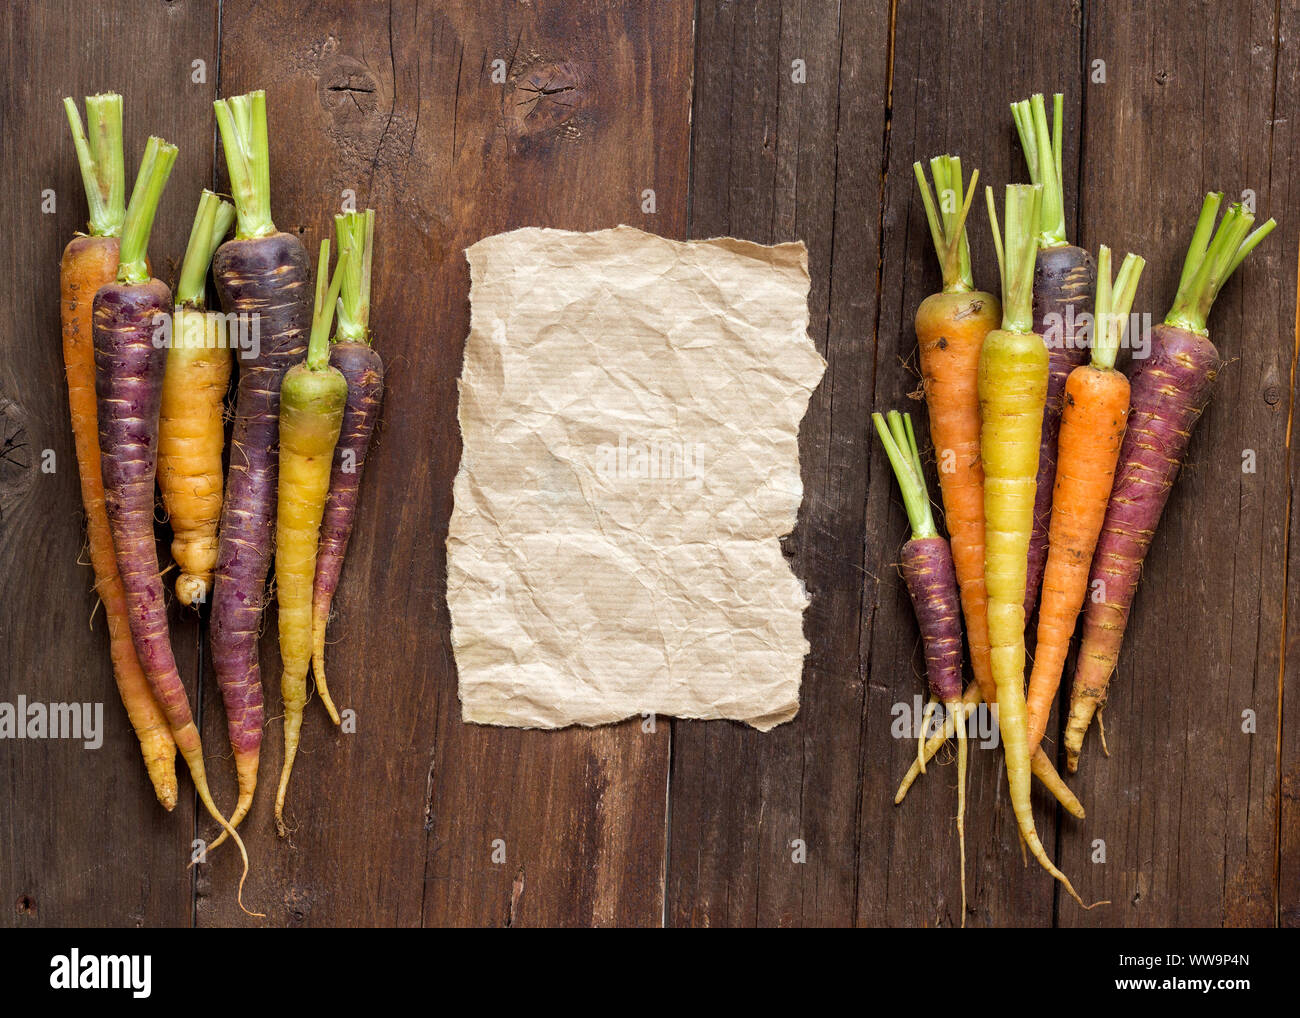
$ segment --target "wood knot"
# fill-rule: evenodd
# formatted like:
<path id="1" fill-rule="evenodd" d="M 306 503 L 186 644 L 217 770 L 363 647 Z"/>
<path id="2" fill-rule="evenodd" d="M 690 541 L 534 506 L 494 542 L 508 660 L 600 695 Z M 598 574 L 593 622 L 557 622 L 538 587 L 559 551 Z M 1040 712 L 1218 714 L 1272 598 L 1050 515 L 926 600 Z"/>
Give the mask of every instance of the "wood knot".
<path id="1" fill-rule="evenodd" d="M 39 456 L 30 444 L 28 432 L 21 409 L 10 400 L 0 396 L 0 522 L 2 522 L 10 505 L 28 490 L 33 482 Z"/>
<path id="2" fill-rule="evenodd" d="M 284 893 L 284 903 L 289 916 L 291 925 L 300 925 L 305 922 L 310 915 L 312 908 L 312 898 L 309 893 L 299 888 L 291 887 Z"/>
<path id="3" fill-rule="evenodd" d="M 1155 72 L 1154 77 L 1157 84 L 1164 86 L 1172 79 L 1172 72 L 1166 69 L 1162 69 Z"/>
<path id="4" fill-rule="evenodd" d="M 17 899 L 16 906 L 16 910 L 17 914 L 25 916 L 36 917 L 37 913 L 37 908 L 35 899 L 30 896 L 24 894 Z"/>
<path id="5" fill-rule="evenodd" d="M 517 138 L 536 138 L 549 135 L 575 139 L 581 136 L 584 119 L 581 115 L 589 106 L 593 97 L 589 69 L 575 62 L 538 63 L 516 78 L 513 90 L 506 98 L 506 125 L 511 136 Z"/>
<path id="6" fill-rule="evenodd" d="M 378 84 L 375 78 L 363 64 L 351 57 L 338 57 L 318 78 L 318 94 L 323 108 L 341 122 L 348 123 L 368 119 L 378 108 Z"/>
<path id="7" fill-rule="evenodd" d="M 1274 385 L 1268 385 L 1264 391 L 1264 399 L 1267 404 L 1271 406 L 1277 405 L 1281 398 L 1281 390 L 1280 386 Z"/>

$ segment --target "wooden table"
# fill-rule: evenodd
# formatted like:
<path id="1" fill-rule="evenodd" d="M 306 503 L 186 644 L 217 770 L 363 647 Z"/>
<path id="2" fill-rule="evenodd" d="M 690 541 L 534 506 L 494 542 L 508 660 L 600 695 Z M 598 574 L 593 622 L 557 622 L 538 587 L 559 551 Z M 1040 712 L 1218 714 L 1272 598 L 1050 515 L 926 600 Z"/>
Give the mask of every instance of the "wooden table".
<path id="1" fill-rule="evenodd" d="M 968 811 L 971 925 L 1300 925 L 1300 610 L 1294 609 L 1300 513 L 1292 520 L 1293 286 L 1300 191 L 1290 176 L 1300 150 L 1289 112 L 1300 102 L 1300 11 L 1295 4 L 1126 3 L 762 2 L 293 3 L 288 0 L 73 3 L 9 4 L 0 16 L 0 187 L 8 226 L 0 253 L 0 424 L 0 647 L 4 700 L 105 701 L 106 745 L 92 753 L 68 742 L 0 742 L 0 917 L 12 925 L 237 925 L 235 853 L 187 870 L 192 841 L 214 831 L 188 795 L 170 816 L 155 805 L 111 680 L 102 616 L 94 619 L 58 339 L 57 260 L 86 211 L 60 97 L 110 89 L 124 92 L 130 172 L 149 132 L 181 146 L 151 247 L 156 270 L 173 278 L 200 187 L 225 184 L 211 109 L 212 98 L 265 87 L 271 115 L 274 219 L 314 249 L 348 190 L 379 212 L 373 325 L 390 373 L 387 403 L 332 631 L 332 684 L 358 715 L 355 735 L 337 734 L 311 703 L 292 793 L 293 836 L 277 840 L 269 813 L 281 746 L 274 612 L 262 643 L 269 713 L 261 796 L 243 830 L 254 865 L 245 896 L 279 925 L 953 925 L 959 918 L 952 766 L 938 768 L 896 809 L 891 793 L 915 746 L 891 737 L 892 706 L 922 689 L 917 632 L 895 565 L 907 525 L 868 412 L 907 404 L 917 385 L 912 313 L 938 282 L 910 163 L 952 149 L 993 185 L 1025 177 L 1006 104 L 1035 90 L 1067 93 L 1066 200 L 1073 240 L 1148 258 L 1136 308 L 1163 314 L 1204 191 L 1244 192 L 1283 224 L 1222 293 L 1211 324 L 1229 361 L 1152 549 L 1107 715 L 1108 760 L 1092 732 L 1074 786 L 1090 813 L 1077 823 L 1034 794 L 1042 839 L 1086 898 L 1113 902 L 1085 914 L 1019 854 L 998 753 L 975 754 Z M 495 730 L 461 724 L 445 599 L 445 540 L 459 450 L 455 386 L 468 324 L 466 246 L 485 235 L 527 224 L 588 230 L 624 222 L 673 238 L 732 235 L 762 242 L 802 239 L 810 246 L 812 333 L 829 366 L 800 432 L 806 500 L 787 553 L 812 596 L 800 716 L 766 736 L 732 723 L 663 722 L 554 733 Z M 233 775 L 202 622 L 174 610 L 172 636 L 201 719 L 218 801 L 233 803 Z M 995 285 L 986 218 L 977 210 L 972 235 L 978 280 Z"/>

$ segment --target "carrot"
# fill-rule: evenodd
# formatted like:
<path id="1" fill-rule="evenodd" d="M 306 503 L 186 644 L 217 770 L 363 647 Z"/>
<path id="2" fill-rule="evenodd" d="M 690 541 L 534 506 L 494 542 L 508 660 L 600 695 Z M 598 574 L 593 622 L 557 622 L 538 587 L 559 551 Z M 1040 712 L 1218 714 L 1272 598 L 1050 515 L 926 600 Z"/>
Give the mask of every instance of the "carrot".
<path id="1" fill-rule="evenodd" d="M 1214 301 L 1227 279 L 1276 224 L 1272 218 L 1251 233 L 1254 216 L 1242 205 L 1233 205 L 1214 230 L 1222 193 L 1207 194 L 1184 263 L 1174 304 L 1162 324 L 1152 330 L 1150 357 L 1135 361 L 1131 376 L 1131 410 L 1110 500 L 1088 581 L 1101 595 L 1087 602 L 1065 737 L 1068 769 L 1076 772 L 1084 736 L 1096 711 L 1104 706 L 1108 685 L 1116 666 L 1142 566 L 1187 449 L 1193 429 L 1209 399 L 1221 360 L 1205 325 Z"/>
<path id="2" fill-rule="evenodd" d="M 120 236 L 125 214 L 125 178 L 122 139 L 122 96 L 110 92 L 85 98 L 90 134 L 86 135 L 76 103 L 69 97 L 63 103 L 73 136 L 90 210 L 89 235 L 78 235 L 65 247 L 60 264 L 62 338 L 70 413 L 95 590 L 105 609 L 115 681 L 130 722 L 138 738 L 148 774 L 159 802 L 170 812 L 177 802 L 175 744 L 163 713 L 153 695 L 132 643 L 125 595 L 118 570 L 105 505 L 100 455 L 92 325 L 92 296 L 117 276 Z"/>
<path id="3" fill-rule="evenodd" d="M 1036 650 L 1027 697 L 1030 748 L 1041 742 L 1061 678 L 1070 640 L 1088 589 L 1088 574 L 1108 503 L 1129 410 L 1129 379 L 1113 368 L 1144 261 L 1135 255 L 1127 254 L 1112 290 L 1110 249 L 1103 245 L 1100 249 L 1091 364 L 1074 368 L 1066 382 L 1046 567 L 1038 622 Z"/>
<path id="4" fill-rule="evenodd" d="M 170 318 L 174 304 L 167 285 L 150 276 L 144 256 L 158 203 L 177 154 L 176 147 L 152 136 L 148 142 L 124 222 L 117 279 L 101 288 L 92 302 L 101 467 L 109 525 L 126 599 L 131 634 L 139 660 L 180 751 L 188 765 L 201 802 L 229 835 L 234 830 L 215 806 L 208 787 L 200 738 L 172 652 L 154 536 L 153 520 L 158 428 L 166 348 L 155 340 L 158 320 Z M 245 867 L 240 883 L 240 905 L 248 868 L 247 853 L 235 835 Z"/>
<path id="5" fill-rule="evenodd" d="M 976 376 L 980 350 L 988 332 L 996 328 L 1002 313 L 997 297 L 974 288 L 965 223 L 976 189 L 979 172 L 975 169 L 964 195 L 960 158 L 945 155 L 930 160 L 941 209 L 937 208 L 920 162 L 913 164 L 943 277 L 943 290 L 924 299 L 915 316 L 920 365 L 945 515 L 967 631 L 973 672 L 986 698 L 993 698 L 989 653 L 984 564 L 983 468 L 980 457 L 980 420 Z"/>
<path id="6" fill-rule="evenodd" d="M 891 410 L 888 421 L 878 412 L 871 416 L 897 478 L 911 526 L 911 537 L 902 548 L 902 569 L 924 644 L 928 683 L 932 699 L 943 704 L 949 713 L 965 718 L 962 698 L 960 601 L 953 558 L 948 542 L 938 535 L 933 518 L 920 457 L 909 416 Z M 964 723 L 955 726 L 958 743 L 957 826 L 961 867 L 961 916 L 965 926 L 966 900 L 964 819 L 967 749 Z M 922 740 L 928 724 L 921 724 Z"/>
<path id="7" fill-rule="evenodd" d="M 1038 241 L 1034 228 L 1040 217 L 1042 186 L 1008 185 L 1006 192 L 1006 245 L 999 233 L 992 187 L 986 193 L 1002 284 L 1004 314 L 1001 328 L 988 333 L 980 355 L 978 381 L 982 421 L 981 450 L 985 474 L 985 565 L 992 672 L 996 688 L 998 716 L 1011 799 L 1021 835 L 1034 857 L 1082 904 L 1071 883 L 1048 858 L 1035 829 L 1030 800 L 1031 771 L 1024 689 L 1024 596 L 1043 410 L 1047 387 L 1048 353 L 1041 337 L 1032 331 L 1032 278 Z"/>
<path id="8" fill-rule="evenodd" d="M 340 434 L 348 391 L 346 378 L 329 363 L 329 332 L 344 270 L 352 252 L 343 251 L 332 282 L 328 282 L 329 240 L 322 241 L 317 271 L 316 299 L 310 339 L 305 360 L 289 369 L 282 382 L 280 416 L 280 452 L 275 563 L 282 670 L 281 687 L 284 706 L 285 755 L 275 803 L 275 819 L 280 836 L 288 834 L 282 817 L 287 789 L 298 748 L 312 648 L 312 594 L 317 562 L 317 548 L 335 449 Z"/>
<path id="9" fill-rule="evenodd" d="M 919 162 L 913 166 L 943 277 L 943 290 L 924 299 L 914 318 L 922 377 L 939 474 L 941 492 L 965 621 L 973 672 L 984 699 L 991 704 L 997 701 L 989 659 L 987 599 L 984 575 L 984 494 L 980 442 L 981 420 L 976 380 L 979 355 L 985 336 L 998 325 L 1003 311 L 995 295 L 974 289 L 965 224 L 978 180 L 978 171 L 973 171 L 969 187 L 964 192 L 960 158 L 946 155 L 931 159 L 938 205 Z M 1082 808 L 1061 782 L 1048 758 L 1034 755 L 1033 773 L 1044 778 L 1070 811 Z M 944 741 L 927 743 L 918 761 L 918 774 Z M 909 771 L 895 800 L 901 802 L 916 775 Z M 950 714 L 945 730 L 950 738 L 957 728 Z"/>
<path id="10" fill-rule="evenodd" d="M 238 780 L 238 802 L 230 820 L 236 826 L 248 812 L 255 794 L 264 715 L 258 648 L 259 629 L 271 559 L 278 458 L 278 417 L 282 376 L 304 353 L 311 312 L 308 256 L 297 237 L 277 231 L 271 218 L 265 94 L 260 91 L 214 103 L 236 207 L 236 236 L 218 249 L 213 259 L 213 271 L 224 310 L 258 323 L 258 340 L 252 349 L 242 351 L 225 495 L 218 534 L 218 552 L 212 593 L 211 640 L 214 666 L 222 694 Z"/>
<path id="11" fill-rule="evenodd" d="M 1036 94 L 1011 106 L 1032 182 L 1044 187 L 1039 224 L 1039 244 L 1033 286 L 1033 330 L 1045 339 L 1049 356 L 1049 372 L 1041 435 L 1033 523 L 1029 547 L 1024 611 L 1027 622 L 1038 598 L 1048 551 L 1048 530 L 1051 518 L 1059 432 L 1066 381 L 1071 372 L 1087 360 L 1086 311 L 1092 301 L 1097 269 L 1090 252 L 1067 242 L 1065 223 L 1062 166 L 1064 96 L 1058 92 L 1053 98 L 1053 123 L 1049 132 L 1044 96 Z"/>
<path id="12" fill-rule="evenodd" d="M 217 526 L 221 507 L 224 434 L 224 401 L 231 370 L 231 354 L 223 335 L 221 315 L 205 311 L 205 282 L 213 253 L 234 221 L 234 207 L 209 191 L 203 190 L 177 284 L 171 344 L 167 352 L 159 430 L 159 485 L 173 531 L 172 554 L 181 571 L 174 586 L 180 603 L 197 606 L 207 600 L 217 555 Z"/>
<path id="13" fill-rule="evenodd" d="M 346 213 L 335 217 L 341 260 L 351 252 L 343 268 L 337 330 L 330 344 L 330 363 L 341 372 L 347 383 L 348 393 L 340 437 L 335 449 L 328 495 L 321 525 L 313 592 L 312 667 L 317 692 L 335 725 L 341 722 L 328 689 L 324 662 L 326 630 L 355 518 L 362 474 L 371 438 L 379 417 L 383 393 L 384 364 L 372 346 L 369 325 L 371 264 L 373 252 L 374 212 L 368 209 L 363 213 Z"/>

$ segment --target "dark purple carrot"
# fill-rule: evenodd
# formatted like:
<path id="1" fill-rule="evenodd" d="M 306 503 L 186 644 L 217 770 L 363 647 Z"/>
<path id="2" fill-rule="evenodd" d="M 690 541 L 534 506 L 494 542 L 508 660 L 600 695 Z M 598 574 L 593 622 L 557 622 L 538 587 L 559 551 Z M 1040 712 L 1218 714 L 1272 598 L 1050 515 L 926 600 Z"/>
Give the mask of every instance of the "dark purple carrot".
<path id="1" fill-rule="evenodd" d="M 918 765 L 924 774 L 927 729 L 937 702 L 959 721 L 955 727 L 958 745 L 958 804 L 957 825 L 961 863 L 962 926 L 965 922 L 966 902 L 964 832 L 965 778 L 967 757 L 965 711 L 962 696 L 961 604 L 950 545 L 937 533 L 910 416 L 891 410 L 887 418 L 876 412 L 871 417 L 896 475 L 912 531 L 902 550 L 902 571 L 918 622 L 924 648 L 928 684 L 931 696 L 921 723 L 918 744 Z"/>
<path id="2" fill-rule="evenodd" d="M 330 362 L 347 380 L 348 393 L 341 433 L 334 454 L 329 491 L 320 530 L 313 595 L 313 671 L 316 688 L 333 722 L 339 725 L 340 717 L 328 691 L 324 661 L 326 631 L 356 513 L 362 474 L 371 437 L 379 418 L 383 394 L 384 368 L 382 360 L 372 346 L 369 327 L 370 291 L 374 221 L 374 210 L 342 214 L 335 217 L 340 259 L 345 259 L 337 328 L 330 350 Z"/>
<path id="3" fill-rule="evenodd" d="M 245 341 L 238 357 L 239 377 L 226 492 L 220 523 L 211 616 L 213 662 L 227 714 L 228 731 L 237 769 L 239 796 L 231 821 L 236 825 L 247 815 L 255 792 L 264 718 L 258 639 L 272 553 L 278 458 L 278 419 L 282 376 L 305 352 L 312 311 L 309 258 L 298 238 L 277 231 L 271 219 L 265 93 L 259 91 L 214 103 L 236 207 L 237 235 L 218 249 L 213 260 L 214 276 L 225 313 L 238 315 Z"/>
<path id="4" fill-rule="evenodd" d="M 1104 706 L 1108 685 L 1115 668 L 1144 559 L 1187 450 L 1192 431 L 1210 397 L 1213 383 L 1222 362 L 1205 326 L 1216 294 L 1247 255 L 1276 226 L 1272 218 L 1252 232 L 1253 216 L 1243 205 L 1232 205 L 1215 231 L 1214 224 L 1223 195 L 1213 192 L 1206 197 L 1184 265 L 1174 305 L 1163 323 L 1152 330 L 1150 357 L 1134 360 L 1131 375 L 1131 410 L 1110 500 L 1092 566 L 1088 587 L 1100 595 L 1087 601 L 1065 738 L 1068 769 L 1076 772 L 1082 741 L 1095 713 Z"/>
<path id="5" fill-rule="evenodd" d="M 1063 95 L 1057 92 L 1054 97 L 1053 123 L 1049 131 L 1044 98 L 1040 93 L 1012 105 L 1012 112 L 1033 183 L 1043 185 L 1038 252 L 1033 283 L 1033 331 L 1043 337 L 1049 353 L 1049 375 L 1041 437 L 1033 520 L 1028 557 L 1024 611 L 1027 626 L 1037 601 L 1048 554 L 1048 540 L 1057 462 L 1057 448 L 1066 380 L 1072 371 L 1089 360 L 1086 322 L 1096 286 L 1096 265 L 1091 253 L 1066 241 L 1062 169 Z"/>
<path id="6" fill-rule="evenodd" d="M 202 803 L 228 834 L 234 835 L 244 863 L 240 896 L 249 865 L 243 844 L 213 802 L 207 782 L 201 743 L 171 646 L 154 533 L 154 499 L 159 419 L 168 346 L 157 338 L 170 323 L 174 305 L 168 286 L 150 276 L 145 255 L 156 209 L 177 154 L 176 147 L 152 136 L 148 142 L 124 222 L 117 279 L 98 290 L 92 306 L 101 468 L 108 520 L 127 605 L 129 628 L 140 664 L 189 769 Z"/>

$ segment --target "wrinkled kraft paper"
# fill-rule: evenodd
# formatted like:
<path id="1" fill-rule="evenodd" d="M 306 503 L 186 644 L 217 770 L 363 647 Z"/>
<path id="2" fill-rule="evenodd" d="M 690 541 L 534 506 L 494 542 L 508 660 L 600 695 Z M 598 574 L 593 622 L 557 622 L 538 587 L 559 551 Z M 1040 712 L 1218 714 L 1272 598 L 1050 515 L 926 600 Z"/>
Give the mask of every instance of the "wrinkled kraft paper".
<path id="1" fill-rule="evenodd" d="M 532 228 L 489 237 L 467 249 L 471 273 L 471 323 L 460 384 L 459 420 L 464 440 L 448 537 L 448 596 L 464 721 L 541 728 L 609 723 L 639 714 L 742 721 L 765 731 L 797 714 L 802 662 L 809 648 L 801 630 L 806 591 L 784 560 L 778 539 L 792 530 L 802 495 L 796 432 L 826 365 L 807 336 L 809 276 L 802 242 L 770 247 L 729 239 L 682 243 L 623 227 L 588 234 Z"/>

